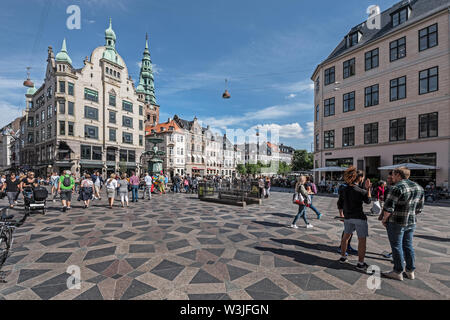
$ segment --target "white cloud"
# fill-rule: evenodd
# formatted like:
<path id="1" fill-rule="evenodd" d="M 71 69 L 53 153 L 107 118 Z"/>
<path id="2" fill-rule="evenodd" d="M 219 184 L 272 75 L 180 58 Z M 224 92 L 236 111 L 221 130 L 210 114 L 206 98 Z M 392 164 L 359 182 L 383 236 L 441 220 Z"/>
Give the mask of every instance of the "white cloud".
<path id="1" fill-rule="evenodd" d="M 304 131 L 305 131 L 300 125 L 299 123 L 295 123 L 287 124 L 282 125 L 274 123 L 269 123 L 271 124 L 266 124 L 254 126 L 250 129 L 256 130 L 258 128 L 262 136 L 267 136 L 267 133 L 270 132 L 271 140 L 273 140 L 273 137 L 277 135 L 281 138 L 290 138 L 303 139 L 307 138 L 307 136 Z"/>
<path id="2" fill-rule="evenodd" d="M 291 93 L 292 94 L 290 94 L 284 98 L 288 99 L 292 99 L 296 97 L 298 95 L 296 94 Z"/>
<path id="3" fill-rule="evenodd" d="M 309 92 L 314 90 L 314 85 L 311 80 L 305 80 L 301 81 L 278 87 L 283 91 L 286 92 L 291 92 L 291 95 L 296 93 Z"/>
<path id="4" fill-rule="evenodd" d="M 22 110 L 20 107 L 16 106 L 4 101 L 0 101 L 0 114 L 4 115 L 0 118 L 0 128 L 4 127 L 6 125 L 14 120 L 18 117 L 22 116 Z"/>

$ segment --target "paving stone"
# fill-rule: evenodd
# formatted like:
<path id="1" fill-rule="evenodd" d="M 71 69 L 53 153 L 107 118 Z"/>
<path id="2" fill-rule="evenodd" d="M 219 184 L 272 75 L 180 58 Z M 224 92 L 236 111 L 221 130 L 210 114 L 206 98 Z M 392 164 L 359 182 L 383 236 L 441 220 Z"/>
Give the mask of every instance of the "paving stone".
<path id="1" fill-rule="evenodd" d="M 227 264 L 227 267 L 229 274 L 231 282 L 247 274 L 251 273 L 251 271 L 241 268 Z"/>
<path id="2" fill-rule="evenodd" d="M 97 285 L 94 286 L 81 294 L 74 299 L 75 300 L 103 300 L 103 297 Z"/>
<path id="3" fill-rule="evenodd" d="M 84 261 L 92 259 L 94 259 L 109 256 L 114 254 L 116 250 L 116 247 L 114 246 L 112 247 L 111 247 L 99 249 L 88 251 L 84 259 Z"/>
<path id="4" fill-rule="evenodd" d="M 156 290 L 156 288 L 139 281 L 135 279 L 133 279 L 130 285 L 123 295 L 122 294 L 121 300 L 126 300 L 134 298 L 152 291 Z"/>
<path id="5" fill-rule="evenodd" d="M 48 269 L 21 269 L 19 275 L 18 281 L 17 282 L 18 284 L 24 282 L 28 280 L 39 276 L 52 270 Z"/>
<path id="6" fill-rule="evenodd" d="M 52 252 L 50 253 L 46 253 L 39 258 L 36 262 L 39 263 L 65 263 L 72 254 L 72 253 L 69 252 L 65 253 L 56 252 Z"/>
<path id="7" fill-rule="evenodd" d="M 167 243 L 167 247 L 170 251 L 186 247 L 190 246 L 188 241 L 183 239 L 183 240 L 176 241 Z"/>
<path id="8" fill-rule="evenodd" d="M 198 272 L 190 282 L 190 284 L 210 283 L 221 283 L 223 282 L 205 271 L 201 269 Z"/>
<path id="9" fill-rule="evenodd" d="M 289 296 L 287 293 L 276 285 L 269 279 L 266 278 L 246 288 L 245 290 L 253 299 L 258 300 L 281 300 Z"/>
<path id="10" fill-rule="evenodd" d="M 185 267 L 184 266 L 174 262 L 167 260 L 163 260 L 163 261 L 151 270 L 150 272 L 163 278 L 167 280 L 172 281 L 183 271 Z"/>
<path id="11" fill-rule="evenodd" d="M 224 293 L 217 293 L 215 294 L 188 294 L 189 299 L 192 300 L 207 300 L 211 301 L 222 300 L 231 300 L 231 299 L 228 294 Z"/>
<path id="12" fill-rule="evenodd" d="M 237 250 L 235 255 L 234 258 L 234 259 L 252 264 L 257 265 L 261 264 L 260 263 L 260 256 L 256 254 L 240 250 Z"/>
<path id="13" fill-rule="evenodd" d="M 305 291 L 331 290 L 339 290 L 336 287 L 319 278 L 313 274 L 287 274 L 282 276 L 296 285 L 300 288 Z"/>

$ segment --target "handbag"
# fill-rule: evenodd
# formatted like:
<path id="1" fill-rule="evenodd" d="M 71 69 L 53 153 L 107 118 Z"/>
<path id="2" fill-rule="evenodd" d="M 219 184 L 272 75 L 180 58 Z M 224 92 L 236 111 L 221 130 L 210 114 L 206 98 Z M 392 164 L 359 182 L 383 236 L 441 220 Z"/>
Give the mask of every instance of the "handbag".
<path id="1" fill-rule="evenodd" d="M 379 215 L 381 212 L 381 206 L 379 201 L 375 201 L 373 204 L 372 208 L 369 210 L 375 215 Z"/>
<path id="2" fill-rule="evenodd" d="M 306 204 L 303 202 L 305 201 L 303 195 L 301 193 L 295 192 L 293 196 L 293 203 L 298 205 L 302 205 Z"/>

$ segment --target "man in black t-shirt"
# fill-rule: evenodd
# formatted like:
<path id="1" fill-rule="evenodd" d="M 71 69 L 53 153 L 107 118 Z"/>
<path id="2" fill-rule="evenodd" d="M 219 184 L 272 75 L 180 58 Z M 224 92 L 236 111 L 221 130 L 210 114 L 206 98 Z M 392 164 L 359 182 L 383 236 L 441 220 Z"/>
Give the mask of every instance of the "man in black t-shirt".
<path id="1" fill-rule="evenodd" d="M 347 250 L 348 240 L 356 229 L 358 240 L 358 261 L 357 268 L 363 270 L 367 269 L 368 265 L 364 261 L 366 250 L 366 239 L 368 236 L 368 229 L 367 218 L 363 211 L 363 202 L 367 204 L 371 203 L 371 182 L 367 179 L 362 190 L 359 186 L 364 180 L 364 173 L 361 171 L 357 171 L 355 167 L 351 167 L 344 172 L 344 179 L 347 185 L 343 187 L 339 190 L 339 197 L 337 205 L 339 210 L 340 216 L 344 216 L 344 235 L 341 242 L 341 255 L 340 262 L 345 263 L 347 260 L 345 254 Z"/>

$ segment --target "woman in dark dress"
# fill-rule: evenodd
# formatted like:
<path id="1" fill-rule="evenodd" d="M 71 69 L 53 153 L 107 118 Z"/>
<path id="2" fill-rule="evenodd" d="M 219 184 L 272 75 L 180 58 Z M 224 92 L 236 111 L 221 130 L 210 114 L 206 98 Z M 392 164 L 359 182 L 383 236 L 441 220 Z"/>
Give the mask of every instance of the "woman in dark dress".
<path id="1" fill-rule="evenodd" d="M 2 186 L 2 191 L 6 191 L 10 207 L 11 208 L 13 208 L 17 197 L 17 195 L 20 189 L 20 183 L 21 183 L 14 173 L 11 173 L 10 175 Z"/>
<path id="2" fill-rule="evenodd" d="M 90 174 L 86 173 L 84 178 L 81 183 L 81 187 L 80 198 L 84 202 L 85 206 L 84 207 L 85 209 L 89 207 L 90 199 L 91 201 L 94 191 L 94 184 L 92 180 Z"/>

